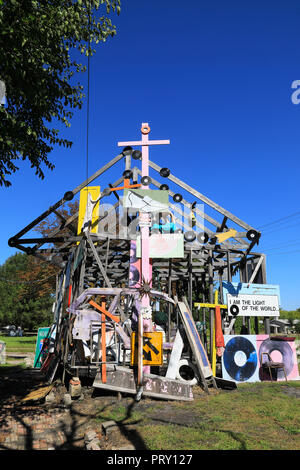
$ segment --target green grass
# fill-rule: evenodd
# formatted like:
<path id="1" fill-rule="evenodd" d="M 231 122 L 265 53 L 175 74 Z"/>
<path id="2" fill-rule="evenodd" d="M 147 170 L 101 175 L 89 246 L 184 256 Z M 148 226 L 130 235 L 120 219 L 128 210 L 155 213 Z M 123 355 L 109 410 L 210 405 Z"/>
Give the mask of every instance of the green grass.
<path id="1" fill-rule="evenodd" d="M 36 342 L 36 338 L 35 336 L 31 337 L 16 337 L 4 336 L 0 336 L 0 341 L 2 341 L 6 343 L 6 351 L 9 353 L 13 352 L 20 353 L 31 352 L 35 353 Z"/>
<path id="2" fill-rule="evenodd" d="M 289 390 L 297 390 L 300 394 L 300 382 L 292 381 L 291 382 L 263 383 L 252 383 L 238 385 L 238 389 L 230 392 L 221 391 L 217 394 L 203 395 L 196 394 L 193 402 L 171 402 L 154 401 L 146 409 L 134 404 L 129 415 L 127 406 L 119 402 L 99 410 L 97 414 L 97 422 L 112 419 L 121 425 L 134 423 L 137 430 L 147 449 L 152 450 L 300 450 L 300 397 L 285 393 Z M 171 417 L 180 417 L 178 424 L 170 424 L 166 418 L 160 419 L 159 414 L 160 410 L 168 411 Z M 193 416 L 193 421 L 184 418 L 186 412 L 188 417 Z M 151 418 L 154 412 L 156 419 Z"/>

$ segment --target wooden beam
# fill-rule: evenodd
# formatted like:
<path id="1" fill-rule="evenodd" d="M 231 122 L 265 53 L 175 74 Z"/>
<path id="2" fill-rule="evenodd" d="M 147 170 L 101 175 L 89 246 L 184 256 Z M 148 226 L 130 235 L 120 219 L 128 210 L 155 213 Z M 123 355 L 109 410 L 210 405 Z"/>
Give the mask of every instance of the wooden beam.
<path id="1" fill-rule="evenodd" d="M 187 191 L 197 198 L 201 200 L 217 211 L 248 231 L 249 230 L 254 228 L 252 227 L 225 209 L 199 192 L 194 189 L 190 186 L 171 174 L 167 178 Z M 158 172 L 162 169 L 156 164 L 150 161 L 149 162 L 149 166 Z"/>

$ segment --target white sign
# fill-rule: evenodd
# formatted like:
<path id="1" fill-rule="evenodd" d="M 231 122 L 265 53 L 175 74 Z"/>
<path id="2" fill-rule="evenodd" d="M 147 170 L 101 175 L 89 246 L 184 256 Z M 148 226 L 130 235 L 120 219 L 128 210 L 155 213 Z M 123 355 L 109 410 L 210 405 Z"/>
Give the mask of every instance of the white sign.
<path id="1" fill-rule="evenodd" d="M 279 307 L 278 296 L 274 295 L 239 295 L 235 296 L 227 293 L 228 315 L 233 316 L 264 316 L 268 317 L 275 316 L 277 317 L 280 316 Z"/>

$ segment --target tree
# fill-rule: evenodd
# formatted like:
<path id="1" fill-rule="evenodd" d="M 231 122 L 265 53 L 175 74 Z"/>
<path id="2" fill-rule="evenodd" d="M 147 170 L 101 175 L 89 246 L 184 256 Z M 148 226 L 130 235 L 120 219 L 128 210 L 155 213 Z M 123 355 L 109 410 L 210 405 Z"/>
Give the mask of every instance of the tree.
<path id="1" fill-rule="evenodd" d="M 53 318 L 52 309 L 54 298 L 56 282 L 56 272 L 55 267 L 25 254 L 17 253 L 6 260 L 6 261 L 0 268 L 0 322 L 1 326 L 11 324 L 29 329 L 35 329 L 41 326 L 46 326 L 50 324 Z"/>
<path id="2" fill-rule="evenodd" d="M 42 165 L 53 171 L 54 165 L 47 157 L 56 144 L 71 148 L 72 142 L 59 136 L 59 131 L 49 125 L 55 120 L 60 121 L 69 128 L 74 109 L 83 107 L 83 85 L 74 83 L 74 75 L 85 71 L 86 67 L 75 59 L 75 49 L 87 56 L 94 55 L 93 45 L 115 35 L 116 30 L 108 16 L 111 10 L 120 13 L 120 0 L 0 0 L 0 79 L 6 86 L 6 105 L 0 107 L 0 185 L 10 186 L 11 182 L 6 178 L 18 169 L 16 161 L 20 159 L 29 161 L 37 176 L 44 179 Z M 106 15 L 100 14 L 99 9 L 106 6 Z"/>

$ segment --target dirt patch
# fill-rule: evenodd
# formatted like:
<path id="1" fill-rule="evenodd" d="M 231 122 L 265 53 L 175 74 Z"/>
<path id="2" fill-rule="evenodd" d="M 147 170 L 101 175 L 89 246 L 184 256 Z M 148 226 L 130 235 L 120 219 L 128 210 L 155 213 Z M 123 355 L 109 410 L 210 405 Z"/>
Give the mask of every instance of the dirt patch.
<path id="1" fill-rule="evenodd" d="M 282 389 L 281 391 L 286 394 L 293 397 L 300 398 L 300 388 L 292 387 L 282 387 Z"/>

